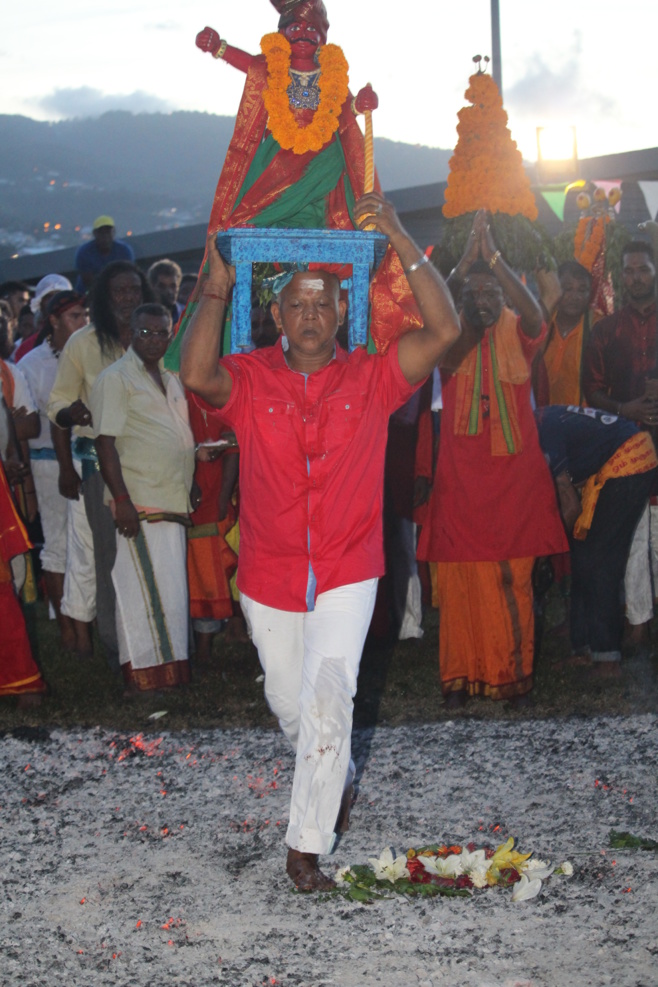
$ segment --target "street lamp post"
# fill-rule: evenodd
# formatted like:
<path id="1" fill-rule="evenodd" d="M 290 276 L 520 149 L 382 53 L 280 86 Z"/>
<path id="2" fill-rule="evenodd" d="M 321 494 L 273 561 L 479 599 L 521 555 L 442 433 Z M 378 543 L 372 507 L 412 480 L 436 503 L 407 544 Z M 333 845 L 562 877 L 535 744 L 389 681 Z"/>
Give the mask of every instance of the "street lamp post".
<path id="1" fill-rule="evenodd" d="M 502 82 L 502 65 L 501 52 L 500 29 L 500 21 L 499 0 L 491 0 L 491 20 L 492 42 L 492 77 L 496 83 L 501 96 L 503 95 Z"/>

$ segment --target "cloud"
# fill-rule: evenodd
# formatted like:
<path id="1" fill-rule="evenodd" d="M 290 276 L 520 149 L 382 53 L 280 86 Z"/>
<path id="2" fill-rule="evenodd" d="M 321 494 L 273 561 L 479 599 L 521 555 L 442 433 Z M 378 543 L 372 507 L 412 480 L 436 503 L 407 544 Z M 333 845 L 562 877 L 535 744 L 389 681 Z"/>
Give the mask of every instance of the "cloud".
<path id="1" fill-rule="evenodd" d="M 35 102 L 41 109 L 60 118 L 85 117 L 95 117 L 112 110 L 122 110 L 135 113 L 154 112 L 170 112 L 177 108 L 169 102 L 151 93 L 139 90 L 129 94 L 109 94 L 90 87 L 56 89 L 50 94 Z"/>
<path id="2" fill-rule="evenodd" d="M 618 117 L 620 110 L 618 104 L 611 98 L 588 88 L 581 72 L 580 58 L 581 52 L 581 36 L 577 33 L 561 67 L 546 64 L 537 52 L 526 66 L 525 74 L 512 85 L 504 88 L 505 107 L 519 115 L 532 118 L 535 122 L 540 117 L 547 120 L 556 119 L 563 120 L 567 115 L 582 119 Z"/>

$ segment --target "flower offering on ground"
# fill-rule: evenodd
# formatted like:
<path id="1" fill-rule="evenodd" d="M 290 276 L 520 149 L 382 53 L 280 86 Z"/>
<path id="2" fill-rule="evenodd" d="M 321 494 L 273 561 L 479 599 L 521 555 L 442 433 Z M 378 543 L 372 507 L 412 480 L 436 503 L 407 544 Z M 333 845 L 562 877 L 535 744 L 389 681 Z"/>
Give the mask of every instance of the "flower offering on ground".
<path id="1" fill-rule="evenodd" d="M 410 849 L 403 855 L 396 855 L 391 848 L 385 848 L 379 858 L 369 858 L 369 865 L 359 865 L 342 868 L 336 875 L 337 893 L 356 901 L 367 902 L 397 894 L 412 896 L 471 896 L 475 890 L 513 886 L 512 901 L 522 901 L 534 897 L 540 892 L 543 883 L 554 873 L 569 876 L 573 873 L 573 866 L 567 861 L 556 867 L 547 862 L 533 858 L 532 853 L 522 854 L 516 850 L 514 838 L 510 837 L 508 841 L 495 849 L 470 843 L 464 846 L 439 844 Z"/>

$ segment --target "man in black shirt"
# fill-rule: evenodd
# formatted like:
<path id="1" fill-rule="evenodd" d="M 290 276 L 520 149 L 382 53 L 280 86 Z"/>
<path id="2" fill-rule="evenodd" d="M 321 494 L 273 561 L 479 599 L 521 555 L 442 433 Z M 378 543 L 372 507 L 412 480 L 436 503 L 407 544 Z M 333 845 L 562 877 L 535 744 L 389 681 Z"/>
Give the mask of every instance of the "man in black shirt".
<path id="1" fill-rule="evenodd" d="M 591 408 L 557 405 L 536 410 L 540 441 L 555 480 L 562 516 L 571 541 L 572 584 L 571 597 L 571 644 L 576 654 L 590 653 L 596 675 L 619 677 L 623 620 L 620 602 L 620 591 L 633 534 L 656 476 L 658 461 L 650 436 L 627 419 Z M 584 485 L 582 505 L 576 488 Z"/>

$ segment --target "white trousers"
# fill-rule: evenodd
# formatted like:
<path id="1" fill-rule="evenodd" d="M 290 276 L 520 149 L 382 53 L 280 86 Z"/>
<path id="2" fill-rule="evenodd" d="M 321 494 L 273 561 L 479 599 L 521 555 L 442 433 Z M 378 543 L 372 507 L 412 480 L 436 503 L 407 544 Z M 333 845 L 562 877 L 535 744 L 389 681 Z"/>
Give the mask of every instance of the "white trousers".
<path id="1" fill-rule="evenodd" d="M 85 507 L 84 499 L 81 494 L 79 500 L 67 500 L 67 540 L 66 544 L 67 556 L 63 596 L 61 606 L 62 613 L 71 618 L 83 622 L 91 622 L 96 617 L 96 576 L 94 555 L 93 538 Z"/>
<path id="2" fill-rule="evenodd" d="M 290 847 L 302 852 L 321 854 L 330 853 L 335 841 L 334 831 L 343 792 L 354 776 L 354 766 L 351 760 L 351 739 L 353 704 L 361 655 L 375 603 L 377 578 L 333 589 L 318 596 L 314 611 L 301 613 L 279 610 L 260 604 L 241 593 L 241 605 L 265 675 L 265 697 L 296 754 L 289 823 L 286 840 Z"/>
<path id="3" fill-rule="evenodd" d="M 658 507 L 651 507 L 648 503 L 637 525 L 633 539 L 626 568 L 624 584 L 626 603 L 626 615 L 630 624 L 635 625 L 646 623 L 653 618 L 654 606 L 654 587 L 658 573 Z"/>
<path id="4" fill-rule="evenodd" d="M 59 467 L 57 460 L 41 460 L 35 459 L 30 462 L 35 486 L 44 537 L 44 544 L 40 554 L 41 565 L 45 571 L 61 574 L 65 573 L 67 560 L 67 522 L 68 500 L 60 495 L 58 487 Z"/>

